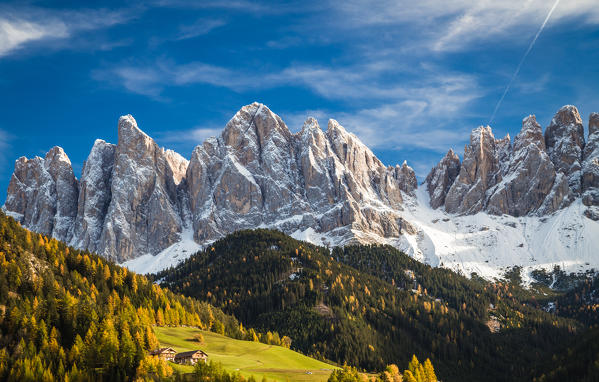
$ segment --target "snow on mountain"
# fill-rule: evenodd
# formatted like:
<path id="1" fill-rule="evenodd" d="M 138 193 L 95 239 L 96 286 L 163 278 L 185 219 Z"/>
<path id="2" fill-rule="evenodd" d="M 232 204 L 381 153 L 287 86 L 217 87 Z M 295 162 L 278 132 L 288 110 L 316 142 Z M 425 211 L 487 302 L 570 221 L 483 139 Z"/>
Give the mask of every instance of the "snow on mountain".
<path id="1" fill-rule="evenodd" d="M 414 257 L 423 259 L 432 265 L 441 265 L 469 276 L 473 272 L 488 279 L 499 278 L 509 269 L 517 265 L 523 267 L 525 277 L 531 269 L 544 268 L 552 271 L 554 265 L 558 265 L 566 271 L 578 272 L 592 268 L 599 269 L 599 223 L 588 218 L 584 214 L 585 207 L 579 199 L 569 206 L 549 215 L 541 217 L 532 215 L 519 217 L 507 215 L 496 215 L 480 212 L 473 215 L 457 215 L 448 213 L 440 209 L 432 209 L 428 203 L 430 197 L 423 186 L 416 191 L 417 197 L 410 202 L 404 213 L 405 218 L 415 226 L 418 232 L 414 237 L 415 246 L 409 249 Z"/>
<path id="2" fill-rule="evenodd" d="M 143 273 L 154 272 L 175 264 L 216 240 L 236 230 L 263 227 L 278 229 L 296 238 L 327 246 L 357 243 L 388 243 L 429 264 L 451 268 L 467 275 L 473 272 L 488 278 L 501 277 L 506 270 L 516 265 L 529 269 L 558 265 L 567 270 L 578 271 L 599 266 L 599 157 L 599 114 L 590 115 L 588 144 L 584 145 L 584 131 L 577 109 L 569 105 L 559 110 L 544 135 L 534 116 L 527 117 L 513 143 L 509 136 L 496 140 L 489 126 L 473 130 L 462 161 L 451 149 L 418 188 L 414 171 L 405 163 L 387 168 L 359 139 L 333 120 L 329 120 L 325 132 L 314 118 L 307 119 L 301 131 L 293 135 L 282 120 L 264 105 L 256 103 L 240 108 L 218 137 L 209 138 L 195 149 L 189 161 L 172 151 L 161 148 L 141 130 L 131 115 L 121 117 L 118 124 L 119 138 L 116 146 L 97 139 L 84 165 L 80 181 L 75 178 L 68 159 L 60 147 L 52 149 L 45 158 L 17 159 L 4 210 L 27 227 L 120 261 L 132 270 Z"/>

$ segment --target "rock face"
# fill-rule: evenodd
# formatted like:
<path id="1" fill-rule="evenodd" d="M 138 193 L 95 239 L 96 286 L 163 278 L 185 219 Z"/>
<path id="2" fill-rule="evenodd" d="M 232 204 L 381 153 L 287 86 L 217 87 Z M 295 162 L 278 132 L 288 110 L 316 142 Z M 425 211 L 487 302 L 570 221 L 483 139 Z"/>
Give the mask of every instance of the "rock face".
<path id="1" fill-rule="evenodd" d="M 515 137 L 513 149 L 506 162 L 507 166 L 501 175 L 502 179 L 497 185 L 488 191 L 489 197 L 486 203 L 486 210 L 493 214 L 506 214 L 514 216 L 522 216 L 534 211 L 539 211 L 543 213 L 550 213 L 560 208 L 563 200 L 568 193 L 568 185 L 565 177 L 560 177 L 556 187 L 556 191 L 552 194 L 557 175 L 552 162 L 546 152 L 541 126 L 537 122 L 535 116 L 529 116 L 523 120 L 521 132 Z"/>
<path id="2" fill-rule="evenodd" d="M 148 254 L 171 253 L 183 242 L 206 244 L 236 230 L 260 227 L 272 227 L 319 244 L 341 245 L 356 242 L 389 242 L 414 248 L 435 249 L 434 240 L 424 234 L 417 199 L 417 181 L 413 170 L 406 164 L 386 167 L 355 135 L 348 132 L 335 120 L 329 120 L 325 131 L 313 117 L 306 120 L 300 132 L 292 134 L 280 117 L 261 104 L 255 103 L 239 109 L 218 137 L 210 138 L 195 148 L 189 161 L 172 151 L 161 148 L 140 129 L 131 115 L 121 117 L 118 124 L 118 141 L 116 145 L 97 139 L 84 165 L 80 181 L 75 178 L 69 159 L 61 148 L 55 147 L 43 158 L 18 158 L 3 209 L 30 229 L 53 236 L 76 247 L 95 251 L 120 262 Z M 551 214 L 580 198 L 585 205 L 579 214 L 599 221 L 599 113 L 590 116 L 588 142 L 585 147 L 583 127 L 576 107 L 564 106 L 555 116 L 544 134 L 534 115 L 524 118 L 520 132 L 512 143 L 510 136 L 497 140 L 489 126 L 473 130 L 462 161 L 451 149 L 425 178 L 431 208 L 461 215 L 483 213 L 522 216 Z"/>
<path id="3" fill-rule="evenodd" d="M 30 160 L 24 157 L 19 158 L 15 164 L 15 169 L 9 184 L 5 209 L 20 220 L 22 224 L 38 232 L 68 240 L 70 231 L 77 213 L 78 183 L 74 175 L 69 158 L 60 147 L 53 147 L 44 158 L 36 157 Z"/>
<path id="4" fill-rule="evenodd" d="M 72 244 L 77 247 L 89 249 L 91 251 L 98 251 L 100 238 L 104 225 L 106 215 L 111 199 L 111 184 L 116 146 L 101 140 L 96 140 L 88 157 L 84 164 L 80 181 L 80 190 L 77 211 L 77 216 L 75 224 L 73 228 L 73 239 Z"/>
<path id="5" fill-rule="evenodd" d="M 451 149 L 450 149 L 444 158 L 431 170 L 426 179 L 427 188 L 430 198 L 430 206 L 435 209 L 445 204 L 446 195 L 457 176 L 460 170 L 460 160 L 458 155 Z"/>
<path id="6" fill-rule="evenodd" d="M 599 113 L 591 113 L 589 120 L 589 133 L 587 143 L 584 149 L 582 167 L 582 202 L 588 207 L 596 206 L 589 210 L 589 216 L 599 217 L 599 212 L 597 206 L 599 206 Z"/>
<path id="7" fill-rule="evenodd" d="M 364 144 L 333 120 L 329 121 L 327 131 L 323 131 L 315 119 L 309 118 L 299 133 L 292 135 L 282 120 L 264 105 L 254 103 L 243 108 L 230 120 L 220 137 L 209 139 L 194 150 L 187 172 L 187 178 L 196 241 L 211 240 L 238 229 L 263 225 L 277 227 L 289 233 L 311 229 L 320 233 L 329 233 L 342 241 L 351 241 L 355 236 L 351 230 L 382 237 L 399 236 L 401 221 L 394 209 L 400 208 L 403 193 L 411 194 L 416 186 L 414 171 L 406 165 L 397 168 L 385 167 Z"/>
<path id="8" fill-rule="evenodd" d="M 172 155 L 168 156 L 153 140 L 140 130 L 132 116 L 128 115 L 120 118 L 118 126 L 118 142 L 115 152 L 111 186 L 111 198 L 99 243 L 98 251 L 111 258 L 127 259 L 148 253 L 157 253 L 178 240 L 182 227 L 182 221 L 180 217 L 180 204 L 177 199 L 177 187 L 175 174 L 180 172 L 183 159 L 173 161 Z"/>
<path id="9" fill-rule="evenodd" d="M 470 138 L 470 144 L 465 147 L 464 158 L 458 175 L 455 181 L 451 186 L 445 198 L 445 207 L 448 212 L 463 214 L 472 214 L 484 210 L 486 190 L 495 185 L 500 175 L 500 165 L 499 158 L 501 153 L 510 147 L 509 136 L 502 140 L 496 140 L 489 126 L 485 127 L 482 126 L 472 131 Z"/>
<path id="10" fill-rule="evenodd" d="M 451 159 L 449 154 L 430 172 L 426 180 L 432 209 L 444 205 L 446 211 L 463 215 L 472 214 L 482 211 L 497 215 L 505 214 L 516 216 L 550 214 L 569 205 L 583 192 L 582 201 L 589 206 L 597 206 L 599 202 L 599 114 L 591 114 L 589 125 L 589 142 L 585 147 L 584 130 L 578 110 L 573 106 L 564 106 L 554 116 L 544 135 L 541 127 L 532 114 L 523 120 L 521 130 L 511 146 L 509 136 L 500 140 L 494 138 L 490 127 L 480 127 L 472 131 L 469 145 L 465 148 L 464 159 L 460 167 L 459 159 Z M 459 174 L 452 183 L 448 170 L 450 163 L 459 168 Z M 590 208 L 586 216 L 599 216 L 599 211 Z"/>
<path id="11" fill-rule="evenodd" d="M 355 241 L 370 242 L 386 238 L 398 238 L 402 232 L 416 232 L 400 215 L 404 198 L 414 194 L 417 183 L 414 171 L 404 162 L 403 166 L 385 167 L 359 139 L 331 119 L 325 133 L 314 118 L 307 119 L 300 133 L 292 134 L 282 120 L 262 104 L 255 103 L 244 107 L 231 119 L 219 137 L 208 139 L 194 150 L 189 162 L 173 151 L 163 149 L 137 127 L 137 123 L 130 115 L 121 117 L 118 126 L 119 137 L 117 146 L 97 139 L 84 165 L 80 183 L 74 178 L 70 163 L 60 148 L 54 148 L 45 158 L 23 159 L 17 161 L 4 209 L 29 228 L 52 235 L 77 247 L 95 251 L 120 262 L 145 254 L 155 254 L 178 242 L 183 230 L 192 230 L 196 242 L 207 243 L 236 230 L 264 226 L 276 227 L 286 232 L 323 236 L 337 244 Z"/>
<path id="12" fill-rule="evenodd" d="M 545 132 L 545 143 L 550 157 L 557 171 L 563 173 L 568 179 L 569 185 L 574 195 L 578 196 L 581 191 L 581 171 L 582 153 L 585 144 L 584 137 L 584 130 L 581 118 L 576 107 L 568 105 L 561 108 L 555 115 Z"/>

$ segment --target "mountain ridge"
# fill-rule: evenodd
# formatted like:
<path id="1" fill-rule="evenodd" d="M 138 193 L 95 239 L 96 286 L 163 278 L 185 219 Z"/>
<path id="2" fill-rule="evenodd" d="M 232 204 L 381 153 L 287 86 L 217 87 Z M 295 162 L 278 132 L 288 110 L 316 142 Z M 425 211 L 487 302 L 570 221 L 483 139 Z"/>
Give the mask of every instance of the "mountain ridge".
<path id="1" fill-rule="evenodd" d="M 545 134 L 533 115 L 524 118 L 521 131 L 512 142 L 510 136 L 497 140 L 488 126 L 474 129 L 462 162 L 452 149 L 431 171 L 419 188 L 414 171 L 406 164 L 387 167 L 353 134 L 331 119 L 323 131 L 315 118 L 308 118 L 299 132 L 292 134 L 281 118 L 263 104 L 253 103 L 240 109 L 217 137 L 209 138 L 195 148 L 189 161 L 173 151 L 161 148 L 140 129 L 131 114 L 121 117 L 118 124 L 119 136 L 116 146 L 97 139 L 77 181 L 67 156 L 61 148 L 54 148 L 43 158 L 17 160 L 3 209 L 27 227 L 63 240 L 76 247 L 96 251 L 140 271 L 156 271 L 173 264 L 215 240 L 237 230 L 258 227 L 277 228 L 297 238 L 328 246 L 356 243 L 389 243 L 421 260 L 491 277 L 499 275 L 499 265 L 491 272 L 484 263 L 491 260 L 487 257 L 469 266 L 468 253 L 490 249 L 484 240 L 473 236 L 472 228 L 453 227 L 456 233 L 452 242 L 431 230 L 431 221 L 461 219 L 482 232 L 490 226 L 478 222 L 477 214 L 483 212 L 492 221 L 507 216 L 510 225 L 529 224 L 530 218 L 560 221 L 559 230 L 568 222 L 552 216 L 568 214 L 580 204 L 584 219 L 576 217 L 576 224 L 588 231 L 586 247 L 592 247 L 599 216 L 599 114 L 590 114 L 588 141 L 585 145 L 583 126 L 576 107 L 566 105 L 556 113 Z M 516 250 L 513 265 L 550 266 L 556 262 L 573 261 L 578 266 L 599 266 L 599 259 L 585 252 L 570 257 L 558 254 L 536 264 L 525 261 L 528 250 Z M 537 231 L 519 238 L 531 251 L 545 228 L 541 222 Z M 502 241 L 514 239 L 497 226 L 491 228 L 498 251 Z M 567 233 L 560 233 L 558 251 L 567 252 L 569 247 Z"/>

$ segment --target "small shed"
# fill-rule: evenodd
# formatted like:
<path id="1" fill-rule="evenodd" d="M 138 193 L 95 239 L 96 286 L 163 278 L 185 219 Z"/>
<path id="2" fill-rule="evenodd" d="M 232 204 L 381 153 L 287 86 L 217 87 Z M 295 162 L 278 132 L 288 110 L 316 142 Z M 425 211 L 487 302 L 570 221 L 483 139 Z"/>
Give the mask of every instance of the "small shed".
<path id="1" fill-rule="evenodd" d="M 157 357 L 166 361 L 174 361 L 175 359 L 176 351 L 173 349 L 169 347 L 165 348 L 161 348 L 154 350 L 150 351 L 149 355 Z"/>
<path id="2" fill-rule="evenodd" d="M 180 364 L 195 365 L 199 361 L 207 362 L 208 355 L 201 350 L 195 350 L 193 351 L 183 352 L 175 354 L 174 362 Z"/>

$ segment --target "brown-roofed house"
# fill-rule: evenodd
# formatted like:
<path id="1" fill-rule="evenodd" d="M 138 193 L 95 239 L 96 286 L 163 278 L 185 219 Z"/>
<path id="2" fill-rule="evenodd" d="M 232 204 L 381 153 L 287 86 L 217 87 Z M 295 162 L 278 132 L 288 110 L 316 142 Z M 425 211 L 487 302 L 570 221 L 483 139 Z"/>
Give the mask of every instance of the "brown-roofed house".
<path id="1" fill-rule="evenodd" d="M 174 362 L 181 364 L 195 365 L 198 361 L 202 360 L 202 361 L 206 362 L 208 357 L 206 353 L 201 350 L 195 350 L 191 351 L 178 353 L 175 356 Z"/>
<path id="2" fill-rule="evenodd" d="M 149 355 L 158 357 L 166 361 L 174 361 L 176 353 L 176 351 L 169 347 L 167 348 L 161 348 L 154 350 L 150 351 Z"/>

